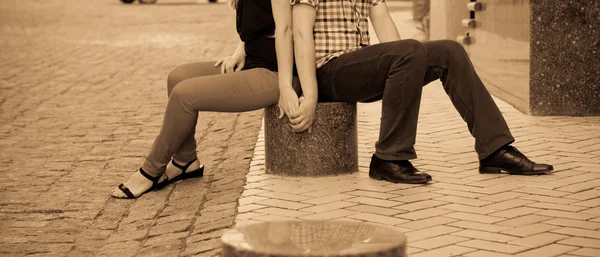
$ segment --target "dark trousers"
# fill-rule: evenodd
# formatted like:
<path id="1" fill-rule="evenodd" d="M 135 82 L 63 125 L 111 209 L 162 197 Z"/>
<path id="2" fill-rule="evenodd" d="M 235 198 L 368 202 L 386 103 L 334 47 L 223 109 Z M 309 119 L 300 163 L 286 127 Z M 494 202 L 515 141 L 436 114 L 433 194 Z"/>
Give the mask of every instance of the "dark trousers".
<path id="1" fill-rule="evenodd" d="M 487 157 L 499 148 L 514 141 L 506 122 L 491 96 L 478 76 L 463 46 L 454 41 L 444 40 L 421 43 L 415 40 L 403 40 L 368 46 L 333 59 L 317 71 L 320 101 L 367 102 L 382 100 L 382 115 L 379 139 L 376 145 L 376 156 L 385 160 L 407 160 L 416 158 L 414 146 L 415 142 L 422 87 L 434 80 L 440 79 L 447 94 L 465 122 L 475 141 L 475 149 L 480 159 Z"/>

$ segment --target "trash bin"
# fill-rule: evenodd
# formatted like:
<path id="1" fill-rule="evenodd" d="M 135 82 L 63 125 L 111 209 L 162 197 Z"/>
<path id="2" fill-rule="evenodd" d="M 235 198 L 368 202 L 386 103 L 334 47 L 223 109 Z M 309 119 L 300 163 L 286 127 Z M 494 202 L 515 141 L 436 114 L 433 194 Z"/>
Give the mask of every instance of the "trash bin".
<path id="1" fill-rule="evenodd" d="M 320 257 L 333 257 L 337 256 L 352 257 L 406 257 L 406 237 L 397 229 L 367 223 L 351 222 L 321 221 L 274 221 L 257 223 L 239 227 L 225 232 L 221 239 L 223 243 L 222 257 L 260 257 L 264 256 L 281 257 L 303 256 Z"/>

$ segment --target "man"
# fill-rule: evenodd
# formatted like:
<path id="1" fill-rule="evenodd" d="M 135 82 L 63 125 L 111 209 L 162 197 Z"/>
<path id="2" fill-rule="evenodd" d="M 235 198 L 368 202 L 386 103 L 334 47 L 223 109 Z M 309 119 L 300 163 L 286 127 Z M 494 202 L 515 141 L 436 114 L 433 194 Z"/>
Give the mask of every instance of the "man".
<path id="1" fill-rule="evenodd" d="M 417 157 L 414 148 L 422 87 L 433 80 L 440 79 L 453 104 L 467 124 L 475 140 L 475 149 L 480 161 L 479 173 L 499 173 L 503 170 L 510 174 L 525 175 L 540 175 L 553 171 L 552 165 L 534 163 L 511 145 L 514 140 L 501 113 L 476 73 L 464 48 L 457 42 L 446 40 L 421 43 L 415 40 L 401 40 L 396 27 L 389 14 L 384 0 L 291 0 L 294 20 L 293 28 L 295 48 L 298 40 L 314 35 L 319 93 L 319 101 L 368 102 L 382 100 L 382 115 L 379 140 L 376 144 L 376 151 L 371 160 L 369 174 L 371 178 L 398 183 L 424 184 L 430 181 L 432 177 L 414 168 L 409 160 Z M 368 22 L 370 18 L 377 36 L 381 43 L 369 46 Z M 293 124 L 301 124 L 305 128 L 307 119 L 290 117 Z M 296 56 L 303 54 L 296 49 Z"/>

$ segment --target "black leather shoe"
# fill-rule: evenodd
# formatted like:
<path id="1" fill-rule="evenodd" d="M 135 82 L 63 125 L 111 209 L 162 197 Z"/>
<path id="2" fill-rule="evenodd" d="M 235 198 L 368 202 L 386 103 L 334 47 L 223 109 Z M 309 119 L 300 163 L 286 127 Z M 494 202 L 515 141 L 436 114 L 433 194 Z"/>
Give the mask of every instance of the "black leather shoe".
<path id="1" fill-rule="evenodd" d="M 421 172 L 412 165 L 409 161 L 388 161 L 380 159 L 373 154 L 370 165 L 369 176 L 374 179 L 380 180 L 384 180 L 389 181 L 394 183 L 417 184 L 425 184 L 432 180 L 431 176 L 425 173 Z"/>
<path id="2" fill-rule="evenodd" d="M 537 164 L 529 159 L 514 147 L 509 145 L 501 148 L 493 154 L 486 158 L 480 161 L 479 172 L 483 174 L 497 173 L 501 173 L 502 170 L 514 175 L 543 175 L 553 171 L 553 166 L 546 164 Z"/>

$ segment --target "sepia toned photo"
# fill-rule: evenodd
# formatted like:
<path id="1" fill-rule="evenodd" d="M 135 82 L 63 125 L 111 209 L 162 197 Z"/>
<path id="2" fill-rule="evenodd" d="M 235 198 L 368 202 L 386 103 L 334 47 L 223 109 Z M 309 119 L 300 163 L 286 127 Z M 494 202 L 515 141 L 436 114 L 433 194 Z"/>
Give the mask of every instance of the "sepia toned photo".
<path id="1" fill-rule="evenodd" d="M 529 256 L 600 257 L 600 0 L 87 0 L 0 0 L 0 256 L 213 257 L 478 257 Z"/>

